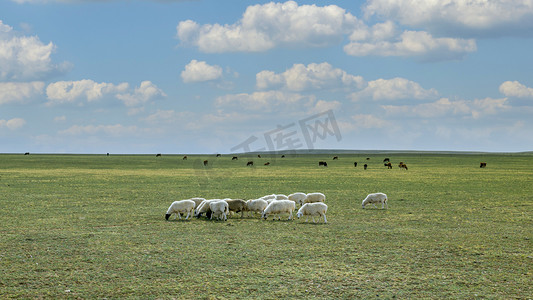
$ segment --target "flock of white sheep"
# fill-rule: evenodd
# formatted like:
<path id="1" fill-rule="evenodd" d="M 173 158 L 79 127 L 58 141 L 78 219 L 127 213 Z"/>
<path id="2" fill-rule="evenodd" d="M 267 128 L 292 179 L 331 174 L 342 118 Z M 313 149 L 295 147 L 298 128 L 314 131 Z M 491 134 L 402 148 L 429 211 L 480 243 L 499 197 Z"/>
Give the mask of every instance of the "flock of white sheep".
<path id="1" fill-rule="evenodd" d="M 296 204 L 301 205 L 296 215 L 299 218 L 306 216 L 306 223 L 310 215 L 314 223 L 316 223 L 314 216 L 323 217 L 325 223 L 327 223 L 326 214 L 328 206 L 324 203 L 326 198 L 324 194 L 318 192 L 305 194 L 307 193 L 296 192 L 287 196 L 282 194 L 275 194 L 267 195 L 257 199 L 246 200 L 238 199 L 217 199 L 193 198 L 184 200 L 174 201 L 168 209 L 165 216 L 168 221 L 172 214 L 176 214 L 175 219 L 181 219 L 181 214 L 186 215 L 186 220 L 195 216 L 199 218 L 204 214 L 210 219 L 214 218 L 226 221 L 230 212 L 240 213 L 243 218 L 246 211 L 251 218 L 254 213 L 260 213 L 262 219 L 267 219 L 269 215 L 276 217 L 281 220 L 281 214 L 289 214 L 288 220 L 293 219 L 293 212 L 296 208 Z M 362 202 L 363 209 L 368 204 L 372 204 L 375 208 L 377 203 L 381 203 L 383 208 L 388 207 L 386 194 L 380 193 L 374 193 L 368 195 Z"/>

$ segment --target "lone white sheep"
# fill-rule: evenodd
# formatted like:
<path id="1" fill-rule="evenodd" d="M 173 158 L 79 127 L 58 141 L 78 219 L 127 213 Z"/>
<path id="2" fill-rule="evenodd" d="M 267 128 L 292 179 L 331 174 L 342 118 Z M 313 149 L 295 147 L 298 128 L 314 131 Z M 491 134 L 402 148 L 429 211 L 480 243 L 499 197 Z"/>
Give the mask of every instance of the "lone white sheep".
<path id="1" fill-rule="evenodd" d="M 254 199 L 250 200 L 247 200 L 246 203 L 246 210 L 249 211 L 249 216 L 252 216 L 254 211 L 255 212 L 262 213 L 268 205 L 267 201 L 262 199 Z"/>
<path id="2" fill-rule="evenodd" d="M 387 195 L 383 193 L 374 193 L 367 195 L 367 196 L 362 202 L 362 208 L 364 209 L 367 204 L 371 204 L 376 208 L 377 208 L 375 204 L 376 203 L 382 203 L 382 209 L 386 206 L 387 210 L 388 208 L 387 200 Z"/>
<path id="3" fill-rule="evenodd" d="M 216 217 L 220 220 L 228 221 L 227 220 L 227 215 L 229 212 L 229 207 L 227 202 L 223 200 L 218 201 L 210 202 L 209 205 L 211 211 L 211 215 L 210 220 L 214 217 Z"/>
<path id="4" fill-rule="evenodd" d="M 325 204 L 321 202 L 317 202 L 315 203 L 307 203 L 302 206 L 298 211 L 297 213 L 297 217 L 299 218 L 305 215 L 306 217 L 306 223 L 308 220 L 308 216 L 312 216 L 313 223 L 316 223 L 314 217 L 315 215 L 322 216 L 324 219 L 324 223 L 327 223 L 326 214 L 328 206 Z"/>
<path id="5" fill-rule="evenodd" d="M 307 196 L 305 193 L 300 192 L 296 192 L 296 193 L 291 194 L 288 196 L 288 200 L 290 200 L 294 201 L 301 206 L 302 204 L 303 206 L 304 201 Z"/>
<path id="6" fill-rule="evenodd" d="M 325 202 L 325 195 L 322 193 L 317 192 L 313 193 L 309 193 L 306 195 L 306 199 L 302 202 L 305 204 L 306 203 Z"/>
<path id="7" fill-rule="evenodd" d="M 262 219 L 267 219 L 267 218 L 269 214 L 278 215 L 278 219 L 281 220 L 281 214 L 284 213 L 289 213 L 289 217 L 288 220 L 292 220 L 292 213 L 295 209 L 295 202 L 290 200 L 278 200 L 270 203 L 265 209 L 262 214 Z M 275 215 L 274 218 L 275 220 Z"/>
<path id="8" fill-rule="evenodd" d="M 195 206 L 195 202 L 191 200 L 182 200 L 178 201 L 175 201 L 171 204 L 166 213 L 165 218 L 167 220 L 169 220 L 170 216 L 175 213 L 177 215 L 176 219 L 177 218 L 181 220 L 181 218 L 180 214 L 183 213 L 183 214 L 187 213 L 186 220 L 191 216 L 192 217 Z"/>

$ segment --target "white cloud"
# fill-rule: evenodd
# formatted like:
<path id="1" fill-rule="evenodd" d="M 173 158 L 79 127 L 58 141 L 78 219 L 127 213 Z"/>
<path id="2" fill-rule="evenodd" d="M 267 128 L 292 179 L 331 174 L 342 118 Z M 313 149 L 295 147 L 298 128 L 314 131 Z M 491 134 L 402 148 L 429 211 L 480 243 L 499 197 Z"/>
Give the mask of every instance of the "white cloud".
<path id="1" fill-rule="evenodd" d="M 24 119 L 20 118 L 12 118 L 14 119 L 6 120 L 0 120 L 0 128 L 6 127 L 11 130 L 15 130 L 22 127 L 26 124 L 26 121 Z"/>
<path id="2" fill-rule="evenodd" d="M 533 88 L 530 88 L 524 85 L 517 81 L 506 81 L 500 85 L 499 90 L 502 94 L 508 97 L 529 98 L 533 98 Z"/>
<path id="3" fill-rule="evenodd" d="M 436 38 L 427 32 L 423 31 L 412 31 L 406 30 L 401 33 L 392 22 L 388 22 L 377 24 L 371 27 L 361 26 L 350 35 L 350 43 L 344 47 L 344 51 L 349 55 L 356 56 L 391 56 L 416 57 L 421 60 L 432 61 L 455 59 L 460 59 L 468 53 L 476 51 L 477 47 L 474 39 L 462 39 L 443 37 Z"/>
<path id="4" fill-rule="evenodd" d="M 52 74 L 65 71 L 68 67 L 68 63 L 64 63 L 59 65 L 52 63 L 51 55 L 55 51 L 56 47 L 52 42 L 45 44 L 36 36 L 22 36 L 13 31 L 12 27 L 5 24 L 0 19 L 0 67 L 0 80 L 17 80 L 15 81 L 38 79 L 44 78 Z"/>
<path id="5" fill-rule="evenodd" d="M 134 135 L 140 130 L 137 126 L 126 126 L 119 124 L 115 125 L 84 125 L 86 126 L 79 125 L 75 125 L 65 130 L 59 132 L 60 135 L 78 136 L 85 135 L 96 135 L 101 134 L 113 136 Z"/>
<path id="6" fill-rule="evenodd" d="M 533 2 L 529 0 L 449 0 L 445 1 L 435 0 L 368 0 L 363 9 L 367 18 L 374 15 L 391 20 L 395 20 L 404 25 L 426 28 L 432 32 L 465 36 L 533 35 Z"/>
<path id="7" fill-rule="evenodd" d="M 42 94 L 45 83 L 38 81 L 33 82 L 0 82 L 0 105 L 12 102 L 21 102 L 25 100 L 36 96 Z"/>
<path id="8" fill-rule="evenodd" d="M 354 122 L 352 125 L 353 129 L 365 129 L 378 128 L 382 128 L 390 126 L 390 122 L 387 121 L 370 114 L 359 114 L 351 117 Z"/>
<path id="9" fill-rule="evenodd" d="M 312 63 L 306 66 L 302 64 L 295 64 L 289 69 L 282 73 L 278 74 L 271 71 L 262 71 L 256 75 L 257 88 L 266 89 L 281 87 L 293 91 L 298 91 L 328 89 L 343 87 L 354 88 L 361 88 L 364 84 L 364 79 L 360 76 L 351 75 L 340 69 L 334 68 L 328 63 L 325 62 L 320 64 Z"/>
<path id="10" fill-rule="evenodd" d="M 405 99 L 428 100 L 436 98 L 438 96 L 438 92 L 434 89 L 430 89 L 428 90 L 421 87 L 418 83 L 399 77 L 391 79 L 380 79 L 368 82 L 367 87 L 358 92 L 352 93 L 351 97 L 355 102 L 366 98 L 370 98 L 374 100 L 394 100 Z"/>
<path id="11" fill-rule="evenodd" d="M 166 94 L 154 84 L 150 81 L 143 81 L 139 87 L 136 87 L 133 93 L 121 94 L 117 94 L 116 97 L 124 102 L 125 105 L 130 107 L 139 105 L 158 98 L 166 97 Z"/>
<path id="12" fill-rule="evenodd" d="M 125 105 L 129 107 L 141 105 L 151 100 L 166 96 L 166 94 L 154 84 L 150 81 L 144 81 L 131 92 L 128 83 L 121 83 L 117 85 L 110 83 L 98 83 L 89 79 L 77 81 L 61 81 L 49 84 L 46 90 L 49 105 L 68 103 L 74 103 L 81 100 L 94 101 L 101 99 L 107 96 L 116 98 L 124 102 Z"/>
<path id="13" fill-rule="evenodd" d="M 289 109 L 297 110 L 299 108 L 303 105 L 309 107 L 314 103 L 314 99 L 295 93 L 287 93 L 279 91 L 268 91 L 264 92 L 255 92 L 251 94 L 246 93 L 226 95 L 219 97 L 215 100 L 215 105 L 219 107 L 237 107 L 244 110 L 253 111 L 259 111 L 263 113 L 269 113 L 275 111 Z"/>
<path id="14" fill-rule="evenodd" d="M 272 2 L 262 5 L 258 4 L 248 7 L 239 21 L 231 25 L 210 24 L 200 25 L 191 20 L 180 22 L 177 27 L 177 37 L 185 44 L 196 46 L 203 52 L 252 52 L 265 51 L 278 46 L 287 47 L 321 47 L 342 42 L 344 35 L 353 30 L 359 21 L 352 15 L 336 5 L 323 6 L 309 5 L 299 5 L 293 1 L 288 1 L 284 3 L 276 3 Z"/>
<path id="15" fill-rule="evenodd" d="M 46 93 L 49 101 L 49 105 L 54 104 L 71 103 L 81 99 L 85 99 L 88 101 L 95 101 L 107 95 L 113 95 L 117 93 L 126 91 L 129 86 L 127 83 L 123 83 L 116 85 L 109 83 L 98 83 L 92 80 L 86 79 L 85 80 L 75 81 L 60 81 L 49 84 L 46 89 Z"/>
<path id="16" fill-rule="evenodd" d="M 221 67 L 217 65 L 210 65 L 203 61 L 191 60 L 191 62 L 185 66 L 185 70 L 181 72 L 181 77 L 185 83 L 198 82 L 214 80 L 221 78 L 223 72 Z"/>
<path id="17" fill-rule="evenodd" d="M 470 100 L 458 100 L 452 101 L 447 98 L 442 98 L 434 102 L 418 104 L 416 105 L 386 105 L 380 106 L 385 110 L 388 115 L 396 115 L 404 117 L 434 118 L 438 117 L 455 116 L 470 116 L 475 119 L 477 119 L 483 116 L 496 114 L 510 108 L 507 104 L 507 98 L 496 99 L 490 98 Z"/>

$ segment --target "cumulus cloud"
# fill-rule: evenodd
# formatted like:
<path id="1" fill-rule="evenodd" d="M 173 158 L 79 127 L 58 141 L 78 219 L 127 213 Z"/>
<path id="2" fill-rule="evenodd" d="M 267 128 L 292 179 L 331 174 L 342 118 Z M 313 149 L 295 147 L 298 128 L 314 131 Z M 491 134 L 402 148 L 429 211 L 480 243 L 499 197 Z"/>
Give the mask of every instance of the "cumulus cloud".
<path id="1" fill-rule="evenodd" d="M 479 118 L 486 115 L 492 115 L 510 108 L 507 104 L 507 98 L 496 99 L 490 98 L 470 100 L 451 100 L 447 98 L 442 98 L 434 102 L 428 103 L 423 103 L 415 105 L 386 105 L 380 106 L 390 115 L 395 115 L 406 117 L 433 118 L 449 116 L 470 116 L 475 119 Z"/>
<path id="2" fill-rule="evenodd" d="M 353 88 L 361 88 L 364 84 L 364 79 L 360 76 L 351 75 L 340 69 L 336 68 L 325 62 L 320 64 L 312 63 L 306 66 L 302 64 L 295 64 L 289 69 L 282 73 L 278 74 L 271 71 L 262 71 L 256 75 L 256 83 L 258 88 L 263 89 L 277 88 L 281 87 L 291 91 L 297 91 L 314 90 L 338 88 L 342 87 Z"/>
<path id="3" fill-rule="evenodd" d="M 191 20 L 181 21 L 177 27 L 177 36 L 183 44 L 195 46 L 203 52 L 254 52 L 265 51 L 278 46 L 287 47 L 321 47 L 340 43 L 345 35 L 349 33 L 360 21 L 341 7 L 334 5 L 320 7 L 315 5 L 299 5 L 293 1 L 288 1 L 284 3 L 277 3 L 271 2 L 263 5 L 259 4 L 248 7 L 239 21 L 233 24 L 209 24 L 201 25 Z"/>
<path id="4" fill-rule="evenodd" d="M 65 71 L 68 67 L 68 63 L 56 64 L 52 62 L 51 56 L 57 47 L 51 42 L 45 44 L 36 36 L 23 36 L 13 31 L 13 28 L 5 24 L 0 19 L 0 67 L 0 80 L 12 80 L 17 81 L 37 79 L 41 79 L 56 73 Z"/>
<path id="5" fill-rule="evenodd" d="M 144 81 L 131 92 L 128 83 L 121 83 L 117 85 L 110 83 L 98 83 L 92 80 L 87 79 L 78 81 L 61 81 L 49 84 L 46 89 L 47 96 L 49 105 L 68 103 L 75 103 L 84 99 L 89 102 L 99 100 L 107 96 L 116 98 L 122 101 L 126 106 L 130 107 L 143 104 L 151 100 L 166 96 L 166 94 L 154 84 L 150 81 Z"/>
<path id="6" fill-rule="evenodd" d="M 88 101 L 95 101 L 107 95 L 113 95 L 121 92 L 125 92 L 130 86 L 126 83 L 121 83 L 117 85 L 110 83 L 98 83 L 92 80 L 86 79 L 85 80 L 75 81 L 60 81 L 47 85 L 46 92 L 49 105 L 53 104 L 70 103 L 80 99 L 85 99 Z"/>
<path id="7" fill-rule="evenodd" d="M 368 82 L 368 85 L 363 90 L 351 94 L 352 100 L 357 101 L 367 98 L 370 98 L 374 100 L 393 100 L 406 99 L 427 100 L 434 99 L 438 96 L 438 92 L 434 89 L 424 89 L 417 83 L 406 79 L 397 77 L 392 79 L 380 79 Z"/>
<path id="8" fill-rule="evenodd" d="M 154 84 L 150 81 L 142 81 L 139 87 L 136 87 L 133 93 L 121 94 L 117 94 L 116 97 L 124 102 L 125 105 L 130 107 L 142 104 L 155 99 L 166 97 L 166 94 Z"/>
<path id="9" fill-rule="evenodd" d="M 379 56 L 388 56 L 417 57 L 421 60 L 429 61 L 433 61 L 453 59 L 459 59 L 463 57 L 468 53 L 476 51 L 477 47 L 474 39 L 463 39 L 444 37 L 437 38 L 424 31 L 413 31 L 407 30 L 400 32 L 392 22 L 388 22 L 376 24 L 371 27 L 361 26 L 350 35 L 350 43 L 344 46 L 344 50 L 348 55 L 357 56 L 366 56 L 370 55 Z"/>
<path id="10" fill-rule="evenodd" d="M 459 36 L 490 36 L 513 35 L 522 35 L 533 36 L 533 2 L 529 0 L 493 0 L 489 1 L 483 0 L 450 0 L 446 1 L 432 0 L 368 0 L 363 9 L 367 18 L 374 15 L 401 23 L 405 25 L 425 28 L 432 32 L 444 34 L 453 34 Z"/>
<path id="11" fill-rule="evenodd" d="M 26 123 L 26 121 L 24 119 L 20 118 L 15 118 L 8 120 L 4 120 L 0 119 L 0 128 L 6 127 L 7 128 L 11 130 L 15 130 L 20 128 L 24 126 Z"/>
<path id="12" fill-rule="evenodd" d="M 214 80 L 221 78 L 223 72 L 221 67 L 217 65 L 210 65 L 203 61 L 191 60 L 191 62 L 185 66 L 185 70 L 181 72 L 181 77 L 185 83 L 200 82 Z"/>
<path id="13" fill-rule="evenodd" d="M 44 87 L 45 83 L 38 81 L 32 82 L 0 82 L 0 105 L 12 102 L 21 102 L 25 100 L 42 94 Z"/>
<path id="14" fill-rule="evenodd" d="M 502 83 L 499 88 L 500 93 L 508 97 L 529 98 L 533 98 L 533 88 L 530 88 L 524 85 L 517 81 L 507 81 L 503 83 Z"/>
<path id="15" fill-rule="evenodd" d="M 281 109 L 296 108 L 303 104 L 309 106 L 314 100 L 300 94 L 294 93 L 287 93 L 280 91 L 267 91 L 265 92 L 255 92 L 251 94 L 246 93 L 226 95 L 219 97 L 215 101 L 215 105 L 219 107 L 238 107 L 245 110 L 251 111 L 270 112 L 277 111 Z"/>

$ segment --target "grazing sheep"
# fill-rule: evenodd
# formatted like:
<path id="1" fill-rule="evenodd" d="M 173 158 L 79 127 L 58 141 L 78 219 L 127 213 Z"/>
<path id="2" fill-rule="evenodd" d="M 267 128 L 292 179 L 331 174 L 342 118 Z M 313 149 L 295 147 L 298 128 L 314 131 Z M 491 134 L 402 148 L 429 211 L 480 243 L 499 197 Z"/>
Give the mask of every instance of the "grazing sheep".
<path id="1" fill-rule="evenodd" d="M 297 217 L 299 218 L 305 215 L 306 217 L 306 223 L 308 220 L 308 216 L 312 216 L 313 223 L 316 223 L 314 217 L 315 215 L 322 216 L 324 219 L 324 223 L 327 223 L 326 216 L 327 209 L 327 205 L 321 202 L 316 202 L 318 203 L 307 203 L 302 206 L 298 211 L 297 213 Z"/>
<path id="2" fill-rule="evenodd" d="M 278 219 L 281 220 L 281 214 L 284 213 L 289 213 L 289 217 L 288 220 L 292 220 L 292 213 L 295 209 L 295 202 L 290 200 L 279 200 L 271 202 L 268 206 L 267 206 L 263 212 L 261 217 L 266 220 L 269 214 L 278 215 Z M 274 218 L 275 220 L 275 215 Z"/>
<path id="3" fill-rule="evenodd" d="M 262 213 L 264 210 L 268 205 L 267 201 L 263 199 L 256 199 L 254 200 L 247 200 L 246 203 L 246 210 L 250 212 L 249 216 L 253 216 L 253 212 L 257 212 Z"/>
<path id="4" fill-rule="evenodd" d="M 178 216 L 175 218 L 181 219 L 180 213 L 184 213 L 183 214 L 187 213 L 186 220 L 191 216 L 191 219 L 194 211 L 195 203 L 195 202 L 191 200 L 181 200 L 179 201 L 175 201 L 171 204 L 166 213 L 165 218 L 167 220 L 169 220 L 170 216 L 175 213 Z"/>
<path id="5" fill-rule="evenodd" d="M 221 220 L 227 221 L 227 215 L 229 212 L 229 207 L 228 203 L 224 200 L 219 200 L 221 201 L 217 201 L 211 202 L 209 203 L 209 207 L 211 211 L 211 215 L 210 219 L 212 219 L 214 216 Z"/>
<path id="6" fill-rule="evenodd" d="M 198 218 L 200 218 L 203 213 L 206 213 L 206 216 L 209 218 L 211 215 L 211 211 L 209 205 L 212 202 L 221 201 L 221 199 L 208 199 L 210 200 L 205 200 L 200 203 L 197 207 L 195 211 L 195 216 Z"/>
<path id="7" fill-rule="evenodd" d="M 387 200 L 387 195 L 383 193 L 374 193 L 367 195 L 367 196 L 362 202 L 362 208 L 364 209 L 367 204 L 371 204 L 376 208 L 377 208 L 375 204 L 376 203 L 382 203 L 382 209 L 386 206 L 387 210 L 388 208 Z"/>
<path id="8" fill-rule="evenodd" d="M 292 194 L 291 193 L 288 197 L 288 200 L 290 200 L 294 201 L 300 205 L 301 206 L 303 205 L 304 201 L 307 196 L 305 193 L 297 192 Z"/>
<path id="9" fill-rule="evenodd" d="M 276 199 L 276 194 L 272 194 L 270 195 L 266 195 L 261 197 L 260 199 L 267 200 Z"/>
<path id="10" fill-rule="evenodd" d="M 224 201 L 228 202 L 229 210 L 236 213 L 241 212 L 241 219 L 244 215 L 244 212 L 246 207 L 246 203 L 244 200 L 240 199 L 229 199 Z"/>
<path id="11" fill-rule="evenodd" d="M 322 193 L 314 192 L 316 193 L 309 193 L 306 195 L 306 199 L 302 202 L 305 204 L 306 203 L 325 202 L 325 195 Z"/>
<path id="12" fill-rule="evenodd" d="M 207 199 L 203 198 L 195 197 L 196 198 L 191 198 L 190 200 L 194 201 L 196 205 L 195 206 L 196 209 L 202 202 L 206 200 Z"/>

